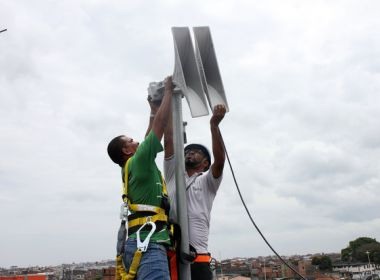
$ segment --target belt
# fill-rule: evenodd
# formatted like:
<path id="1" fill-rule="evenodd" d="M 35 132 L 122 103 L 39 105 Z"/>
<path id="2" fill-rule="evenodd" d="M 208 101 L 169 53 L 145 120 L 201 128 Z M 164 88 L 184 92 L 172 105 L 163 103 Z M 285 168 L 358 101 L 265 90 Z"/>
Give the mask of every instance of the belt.
<path id="1" fill-rule="evenodd" d="M 210 254 L 197 254 L 196 259 L 195 257 L 194 262 L 203 262 L 210 263 L 211 259 L 211 258 Z"/>

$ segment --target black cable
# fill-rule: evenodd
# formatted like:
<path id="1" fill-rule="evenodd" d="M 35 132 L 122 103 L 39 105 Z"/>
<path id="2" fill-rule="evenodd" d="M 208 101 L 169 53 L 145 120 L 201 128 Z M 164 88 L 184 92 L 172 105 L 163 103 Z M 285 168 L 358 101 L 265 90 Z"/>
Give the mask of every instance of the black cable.
<path id="1" fill-rule="evenodd" d="M 302 278 L 302 279 L 307 280 L 307 279 L 303 277 L 300 273 L 284 260 L 274 249 L 270 244 L 262 233 L 261 231 L 254 221 L 248 209 L 240 191 L 232 166 L 227 150 L 225 146 L 223 138 L 221 133 L 219 129 L 219 133 L 221 137 L 223 146 L 230 168 L 233 178 L 236 187 L 241 200 L 244 207 L 252 223 L 262 238 L 275 255 L 289 268 L 295 273 Z"/>

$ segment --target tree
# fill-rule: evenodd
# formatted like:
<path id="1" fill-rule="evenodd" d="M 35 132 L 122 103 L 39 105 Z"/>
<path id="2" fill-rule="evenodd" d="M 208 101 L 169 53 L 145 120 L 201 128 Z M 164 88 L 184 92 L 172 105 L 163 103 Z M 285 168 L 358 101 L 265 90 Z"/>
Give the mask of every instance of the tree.
<path id="1" fill-rule="evenodd" d="M 369 257 L 371 262 L 380 264 L 380 243 L 376 241 L 377 240 L 372 238 L 366 237 L 360 237 L 355 240 L 349 242 L 349 246 L 341 250 L 341 259 L 344 261 L 354 261 L 367 262 Z M 370 253 L 367 256 L 367 250 Z"/>
<path id="2" fill-rule="evenodd" d="M 320 260 L 319 269 L 323 271 L 326 270 L 331 270 L 332 266 L 332 262 L 330 257 L 325 255 L 323 256 L 322 256 Z"/>
<path id="3" fill-rule="evenodd" d="M 316 266 L 320 265 L 321 261 L 321 258 L 316 256 L 315 255 L 312 259 L 311 265 L 312 263 L 312 265 L 316 265 Z"/>
<path id="4" fill-rule="evenodd" d="M 380 264 L 380 251 L 376 251 L 378 252 L 374 252 L 373 255 L 373 262 L 377 264 Z"/>
<path id="5" fill-rule="evenodd" d="M 357 259 L 362 262 L 368 262 L 368 258 L 369 258 L 371 262 L 378 263 L 380 263 L 380 262 L 376 261 L 374 257 L 374 256 L 379 254 L 380 252 L 380 243 L 376 243 L 378 242 L 374 243 L 371 243 L 365 244 L 361 246 L 358 248 L 356 253 L 357 255 Z M 369 252 L 369 254 L 366 253 Z"/>
<path id="6" fill-rule="evenodd" d="M 324 271 L 329 270 L 331 270 L 332 266 L 332 262 L 330 257 L 325 255 L 318 257 L 316 256 L 312 258 L 312 263 L 310 264 L 318 266 L 320 270 Z"/>

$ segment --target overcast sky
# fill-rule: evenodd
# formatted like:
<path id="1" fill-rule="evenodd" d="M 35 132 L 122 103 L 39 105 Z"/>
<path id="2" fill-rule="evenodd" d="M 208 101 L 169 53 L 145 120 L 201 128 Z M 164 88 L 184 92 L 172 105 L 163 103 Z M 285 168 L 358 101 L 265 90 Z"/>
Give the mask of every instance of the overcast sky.
<path id="1" fill-rule="evenodd" d="M 107 158 L 106 147 L 111 138 L 124 133 L 142 141 L 150 114 L 146 100 L 148 83 L 174 73 L 174 52 L 171 26 L 210 26 L 230 110 L 220 126 L 242 193 L 255 220 L 273 247 L 282 255 L 337 252 L 348 246 L 348 242 L 362 236 L 380 239 L 380 2 L 375 0 L 299 1 L 254 1 L 192 0 L 124 1 L 108 0 L 80 1 L 0 0 L 0 28 L 9 30 L 0 34 L 0 267 L 56 264 L 114 259 L 121 191 L 120 170 Z M 227 164 L 223 181 L 213 205 L 209 250 L 217 259 L 235 257 L 273 255 L 251 224 L 239 199 Z M 210 146 L 209 116 L 192 119 L 184 99 L 183 104 L 189 142 L 198 142 Z M 157 159 L 158 166 L 162 166 L 162 154 Z"/>

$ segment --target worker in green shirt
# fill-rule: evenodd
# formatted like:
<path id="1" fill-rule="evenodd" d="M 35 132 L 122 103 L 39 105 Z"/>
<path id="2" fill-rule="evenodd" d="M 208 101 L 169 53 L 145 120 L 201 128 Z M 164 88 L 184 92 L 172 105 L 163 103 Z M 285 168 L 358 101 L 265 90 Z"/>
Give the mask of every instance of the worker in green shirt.
<path id="1" fill-rule="evenodd" d="M 126 271 L 131 273 L 136 272 L 136 279 L 153 280 L 170 280 L 166 249 L 170 242 L 167 224 L 169 207 L 165 183 L 155 162 L 156 154 L 164 150 L 161 143 L 165 128 L 168 122 L 173 91 L 172 77 L 167 77 L 165 81 L 164 95 L 161 104 L 158 109 L 151 112 L 150 123 L 146 138 L 140 144 L 129 136 L 123 135 L 116 137 L 109 143 L 107 151 L 112 161 L 122 168 L 124 191 L 123 199 L 127 202 L 129 209 L 127 228 L 128 228 L 128 237 L 125 243 L 123 260 Z M 131 263 L 136 263 L 136 254 L 139 250 L 141 255 L 136 268 Z"/>

